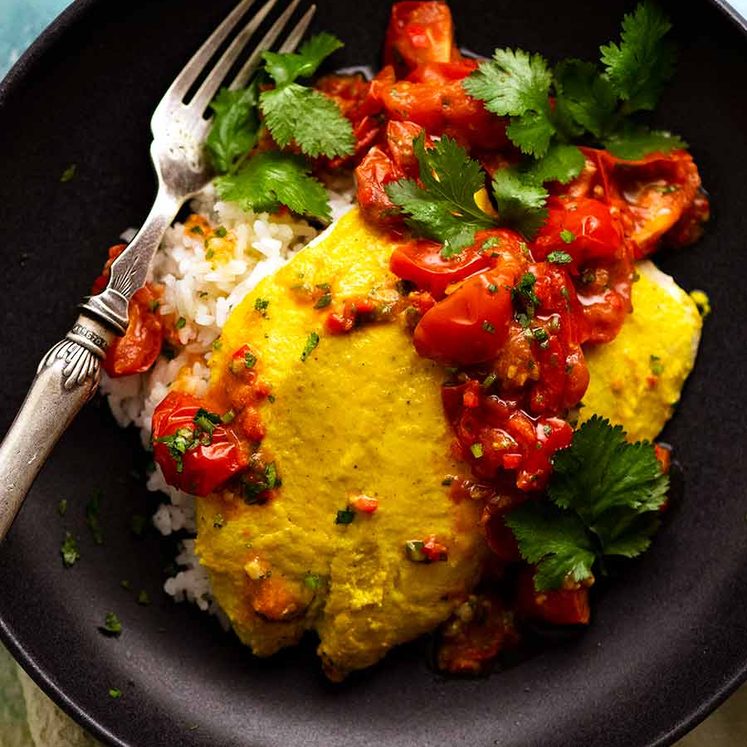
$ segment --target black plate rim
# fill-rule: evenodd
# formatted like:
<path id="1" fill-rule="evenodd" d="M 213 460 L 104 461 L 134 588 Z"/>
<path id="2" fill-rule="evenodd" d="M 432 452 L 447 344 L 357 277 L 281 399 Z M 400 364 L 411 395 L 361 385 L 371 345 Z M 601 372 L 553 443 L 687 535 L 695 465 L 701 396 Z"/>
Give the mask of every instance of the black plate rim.
<path id="1" fill-rule="evenodd" d="M 24 647 L 19 638 L 0 615 L 0 641 L 37 686 L 61 709 L 100 742 L 115 747 L 133 747 L 107 729 L 67 695 Z M 43 31 L 19 58 L 0 82 L 0 115 L 6 101 L 16 89 L 21 88 L 36 66 L 42 63 L 46 54 L 69 29 L 82 21 L 88 11 L 103 4 L 104 0 L 73 0 Z M 743 665 L 734 676 L 717 690 L 686 718 L 651 743 L 650 747 L 666 747 L 673 744 L 699 724 L 740 687 L 747 679 L 747 655 Z M 747 40 L 747 20 L 726 0 L 706 0 L 736 27 Z"/>

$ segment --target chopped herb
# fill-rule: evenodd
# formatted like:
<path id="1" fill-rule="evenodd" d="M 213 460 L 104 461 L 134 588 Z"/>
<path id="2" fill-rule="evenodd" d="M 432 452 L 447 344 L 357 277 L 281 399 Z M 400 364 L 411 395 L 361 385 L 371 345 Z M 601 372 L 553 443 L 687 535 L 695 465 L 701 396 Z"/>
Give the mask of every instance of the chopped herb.
<path id="1" fill-rule="evenodd" d="M 244 356 L 244 362 L 245 368 L 250 369 L 254 367 L 257 362 L 257 357 L 247 350 Z"/>
<path id="2" fill-rule="evenodd" d="M 61 547 L 61 554 L 65 568 L 73 565 L 80 559 L 80 555 L 75 537 L 70 532 L 66 532 L 64 540 Z"/>
<path id="3" fill-rule="evenodd" d="M 275 403 L 276 399 L 275 395 L 271 394 L 268 395 L 268 400 L 271 404 Z"/>
<path id="4" fill-rule="evenodd" d="M 481 385 L 484 389 L 488 389 L 494 384 L 497 379 L 496 373 L 492 372 L 486 376 Z"/>
<path id="5" fill-rule="evenodd" d="M 159 438 L 155 441 L 166 445 L 170 455 L 174 460 L 178 474 L 183 471 L 183 455 L 190 449 L 196 446 L 199 442 L 196 437 L 195 429 L 187 427 L 181 427 L 173 434 Z"/>
<path id="6" fill-rule="evenodd" d="M 269 490 L 280 487 L 281 481 L 277 473 L 276 463 L 272 462 L 263 467 L 260 471 L 256 469 L 244 476 L 243 485 L 243 501 L 249 505 L 263 504 L 265 501 L 262 494 Z"/>
<path id="7" fill-rule="evenodd" d="M 216 338 L 211 344 L 211 346 L 212 350 L 216 351 L 220 351 L 222 347 L 222 342 L 220 338 Z"/>
<path id="8" fill-rule="evenodd" d="M 489 293 L 493 294 L 497 292 L 498 288 L 496 284 L 490 283 L 487 287 Z"/>
<path id="9" fill-rule="evenodd" d="M 535 293 L 534 288 L 536 281 L 536 277 L 531 271 L 523 274 L 521 278 L 512 289 L 512 299 L 514 303 L 523 306 L 528 317 L 533 317 L 536 310 L 540 303 L 539 299 Z"/>
<path id="10" fill-rule="evenodd" d="M 483 447 L 481 443 L 477 442 L 478 443 L 474 443 L 470 446 L 470 450 L 473 456 L 478 459 L 483 457 L 484 453 Z"/>
<path id="11" fill-rule="evenodd" d="M 144 606 L 150 605 L 151 599 L 147 591 L 145 590 L 140 590 L 136 598 L 137 604 Z"/>
<path id="12" fill-rule="evenodd" d="M 220 513 L 215 513 L 213 520 L 213 527 L 218 530 L 224 526 L 224 516 Z"/>
<path id="13" fill-rule="evenodd" d="M 534 339 L 542 345 L 548 342 L 549 336 L 547 332 L 544 328 L 539 327 L 531 329 L 531 332 Z"/>
<path id="14" fill-rule="evenodd" d="M 495 326 L 487 320 L 483 320 L 482 325 L 482 329 L 486 332 L 493 334 L 495 333 Z"/>
<path id="15" fill-rule="evenodd" d="M 660 357 L 655 355 L 651 355 L 649 360 L 651 373 L 655 376 L 660 376 L 664 370 L 664 366 L 662 362 Z"/>
<path id="16" fill-rule="evenodd" d="M 132 588 L 130 580 L 124 579 L 120 581 L 120 586 L 124 589 L 129 591 Z"/>
<path id="17" fill-rule="evenodd" d="M 264 316 L 270 303 L 268 299 L 258 298 L 255 300 L 254 309 L 259 312 Z"/>
<path id="18" fill-rule="evenodd" d="M 424 550 L 424 542 L 420 540 L 408 540 L 405 544 L 405 552 L 408 559 L 413 562 L 424 563 L 428 562 L 428 558 Z"/>
<path id="19" fill-rule="evenodd" d="M 319 334 L 315 332 L 311 332 L 308 337 L 300 358 L 302 362 L 306 361 L 313 351 L 318 345 L 320 340 Z"/>
<path id="20" fill-rule="evenodd" d="M 227 229 L 223 226 L 219 226 L 219 227 L 215 229 L 215 235 L 219 238 L 224 238 L 227 234 Z"/>
<path id="21" fill-rule="evenodd" d="M 560 237 L 563 242 L 567 244 L 572 243 L 576 238 L 575 234 L 571 231 L 567 229 L 560 230 Z"/>
<path id="22" fill-rule="evenodd" d="M 68 507 L 68 503 L 67 499 L 61 499 L 58 504 L 57 510 L 60 516 L 64 516 L 66 512 Z"/>
<path id="23" fill-rule="evenodd" d="M 355 517 L 355 512 L 349 507 L 337 511 L 335 520 L 335 524 L 342 525 L 348 525 L 352 523 Z"/>
<path id="24" fill-rule="evenodd" d="M 122 698 L 123 694 L 121 690 L 116 688 L 110 688 L 108 692 L 110 698 L 114 699 L 118 699 Z"/>
<path id="25" fill-rule="evenodd" d="M 180 330 L 180 329 L 184 328 L 187 322 L 186 318 L 180 316 L 175 323 L 176 329 Z"/>
<path id="26" fill-rule="evenodd" d="M 90 531 L 95 544 L 99 545 L 103 545 L 103 533 L 99 521 L 100 501 L 103 494 L 100 490 L 95 492 L 93 496 L 86 506 L 85 511 L 85 519 Z"/>
<path id="27" fill-rule="evenodd" d="M 572 256 L 566 252 L 562 251 L 552 251 L 547 256 L 547 261 L 551 263 L 558 264 L 568 264 L 572 262 Z"/>
<path id="28" fill-rule="evenodd" d="M 211 248 L 210 248 L 205 252 L 205 258 L 208 260 L 212 260 L 215 255 L 215 251 Z"/>
<path id="29" fill-rule="evenodd" d="M 200 225 L 194 225 L 189 229 L 190 233 L 202 235 L 204 235 L 204 231 Z"/>
<path id="30" fill-rule="evenodd" d="M 491 249 L 496 248 L 501 245 L 501 239 L 496 236 L 492 236 L 485 240 L 482 245 L 481 248 L 482 251 L 487 251 Z"/>
<path id="31" fill-rule="evenodd" d="M 121 634 L 123 627 L 121 622 L 116 614 L 112 612 L 108 612 L 105 616 L 104 624 L 98 628 L 105 635 L 117 637 Z"/>
<path id="32" fill-rule="evenodd" d="M 313 591 L 319 590 L 323 585 L 323 580 L 321 576 L 310 572 L 305 575 L 304 579 L 304 583 L 306 587 Z"/>
<path id="33" fill-rule="evenodd" d="M 66 183 L 71 181 L 75 177 L 77 169 L 77 165 L 74 163 L 68 166 L 63 172 L 60 178 L 60 183 Z"/>
<path id="34" fill-rule="evenodd" d="M 326 290 L 322 296 L 318 298 L 314 305 L 314 309 L 320 309 L 325 308 L 331 304 L 332 300 L 332 295 L 330 291 Z"/>
<path id="35" fill-rule="evenodd" d="M 221 422 L 224 424 L 230 424 L 234 420 L 236 416 L 234 410 L 231 409 L 225 412 L 220 418 Z"/>

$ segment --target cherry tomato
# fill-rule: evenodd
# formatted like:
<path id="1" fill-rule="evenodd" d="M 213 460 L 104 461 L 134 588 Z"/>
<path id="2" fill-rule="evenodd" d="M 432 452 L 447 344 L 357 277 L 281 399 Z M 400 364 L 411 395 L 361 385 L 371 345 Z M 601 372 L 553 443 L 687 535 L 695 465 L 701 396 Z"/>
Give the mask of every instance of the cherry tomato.
<path id="1" fill-rule="evenodd" d="M 468 147 L 487 150 L 503 148 L 506 144 L 505 121 L 486 111 L 482 102 L 470 97 L 464 89 L 460 80 L 443 82 L 419 83 L 401 81 L 387 87 L 382 85 L 379 93 L 386 116 L 391 120 L 410 121 L 422 126 L 431 135 L 448 135 Z"/>
<path id="2" fill-rule="evenodd" d="M 548 217 L 531 246 L 533 255 L 536 259 L 543 260 L 553 251 L 561 251 L 569 254 L 573 261 L 569 267 L 574 274 L 587 263 L 597 260 L 613 261 L 625 258 L 624 237 L 620 222 L 612 217 L 609 207 L 599 200 L 585 197 L 571 198 L 550 197 L 548 201 Z"/>
<path id="3" fill-rule="evenodd" d="M 424 129 L 419 125 L 412 122 L 389 121 L 386 127 L 386 142 L 388 151 L 395 165 L 409 177 L 414 178 L 418 177 L 418 163 L 414 151 L 413 142 Z M 429 147 L 431 140 L 426 135 L 425 146 Z"/>
<path id="4" fill-rule="evenodd" d="M 490 360 L 496 356 L 506 339 L 513 312 L 511 292 L 516 276 L 516 265 L 488 270 L 467 279 L 450 295 L 440 301 L 423 315 L 414 332 L 414 344 L 419 355 L 441 362 L 459 365 L 471 365 Z"/>
<path id="5" fill-rule="evenodd" d="M 557 625 L 585 625 L 589 623 L 590 613 L 588 594 L 588 588 L 581 586 L 576 588 L 541 591 L 536 591 L 534 584 L 534 574 L 532 569 L 527 569 L 519 575 L 518 586 L 517 612 L 530 619 L 540 620 Z"/>
<path id="6" fill-rule="evenodd" d="M 405 72 L 423 63 L 430 62 L 449 62 L 460 57 L 454 41 L 454 26 L 450 10 L 446 2 L 434 1 L 418 2 L 406 1 L 395 3 L 392 7 L 389 25 L 386 33 L 384 49 L 384 65 L 393 65 L 401 72 Z"/>
<path id="7" fill-rule="evenodd" d="M 155 408 L 152 423 L 154 458 L 159 465 L 168 484 L 195 495 L 206 496 L 221 487 L 232 477 L 246 469 L 249 464 L 246 448 L 231 426 L 213 422 L 216 418 L 213 413 L 198 415 L 200 410 L 208 410 L 203 401 L 189 394 L 173 391 Z M 199 424 L 204 422 L 208 427 L 204 427 Z"/>
<path id="8" fill-rule="evenodd" d="M 128 310 L 129 322 L 124 336 L 115 338 L 109 348 L 102 365 L 109 376 L 118 377 L 146 372 L 155 363 L 161 351 L 163 343 L 163 325 L 157 310 L 159 296 L 148 285 L 137 291 L 130 300 Z"/>
<path id="9" fill-rule="evenodd" d="M 515 255 L 520 253 L 521 237 L 510 230 L 499 229 L 480 231 L 476 234 L 474 243 L 455 256 L 448 258 L 442 256 L 442 245 L 436 242 L 415 239 L 399 245 L 393 250 L 390 261 L 390 270 L 399 277 L 414 282 L 419 289 L 428 291 L 437 300 L 444 297 L 449 286 L 494 265 L 499 257 L 498 248 Z"/>
<path id="10" fill-rule="evenodd" d="M 400 211 L 391 201 L 385 190 L 385 186 L 402 178 L 406 175 L 380 147 L 374 145 L 355 170 L 358 202 L 361 210 L 370 221 L 381 226 L 396 226 L 402 224 L 402 219 Z"/>
<path id="11" fill-rule="evenodd" d="M 108 251 L 108 257 L 101 274 L 97 277 L 92 286 L 91 294 L 96 295 L 102 292 L 107 286 L 109 279 L 111 266 L 116 259 L 125 249 L 127 245 L 123 243 L 111 246 Z"/>

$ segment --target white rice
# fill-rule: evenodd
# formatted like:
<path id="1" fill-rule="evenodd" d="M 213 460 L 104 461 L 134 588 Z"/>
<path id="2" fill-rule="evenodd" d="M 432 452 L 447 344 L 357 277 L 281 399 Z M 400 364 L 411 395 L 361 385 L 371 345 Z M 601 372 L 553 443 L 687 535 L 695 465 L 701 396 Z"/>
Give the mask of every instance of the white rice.
<path id="1" fill-rule="evenodd" d="M 228 231 L 215 260 L 206 256 L 208 248 L 202 235 L 189 233 L 179 222 L 168 230 L 154 260 L 151 279 L 165 287 L 159 311 L 164 315 L 174 313 L 186 321 L 178 333 L 182 348 L 172 360 L 162 354 L 152 369 L 145 374 L 116 378 L 102 377 L 101 387 L 117 423 L 123 427 L 133 425 L 139 429 L 144 448 L 150 448 L 152 414 L 182 369 L 192 366 L 188 376 L 180 376 L 180 386 L 199 396 L 207 387 L 212 346 L 232 310 L 261 279 L 273 273 L 295 253 L 318 235 L 318 231 L 305 220 L 243 211 L 237 205 L 216 200 L 214 189 L 209 186 L 192 201 L 191 211 L 204 217 L 214 229 L 221 225 Z M 193 496 L 167 485 L 158 466 L 146 482 L 149 490 L 164 493 L 167 500 L 160 505 L 152 518 L 153 525 L 165 536 L 180 532 L 179 552 L 175 560 L 179 571 L 165 581 L 164 590 L 177 601 L 191 601 L 204 611 L 219 615 L 224 625 L 228 622 L 212 597 L 208 575 L 195 556 L 195 509 Z M 352 205 L 352 191 L 349 184 L 343 184 L 342 188 L 328 191 L 334 221 Z M 129 229 L 121 235 L 126 242 L 132 239 L 135 230 Z"/>

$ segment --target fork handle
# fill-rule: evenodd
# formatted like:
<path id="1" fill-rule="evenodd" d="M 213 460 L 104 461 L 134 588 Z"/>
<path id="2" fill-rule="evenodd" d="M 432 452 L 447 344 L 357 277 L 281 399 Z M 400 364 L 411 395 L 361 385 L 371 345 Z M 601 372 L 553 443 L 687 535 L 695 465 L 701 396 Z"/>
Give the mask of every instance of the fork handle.
<path id="1" fill-rule="evenodd" d="M 82 313 L 65 338 L 52 347 L 39 363 L 36 376 L 18 413 L 0 447 L 0 542 L 5 537 L 31 486 L 53 447 L 78 412 L 96 391 L 99 382 L 101 362 L 115 333 L 103 323 Z"/>

